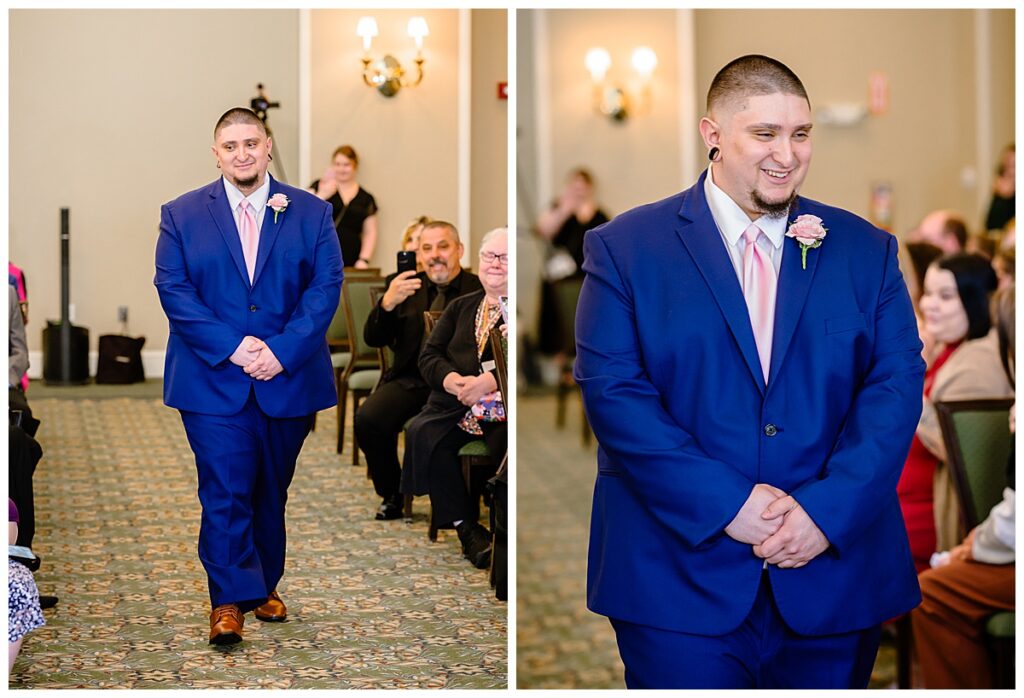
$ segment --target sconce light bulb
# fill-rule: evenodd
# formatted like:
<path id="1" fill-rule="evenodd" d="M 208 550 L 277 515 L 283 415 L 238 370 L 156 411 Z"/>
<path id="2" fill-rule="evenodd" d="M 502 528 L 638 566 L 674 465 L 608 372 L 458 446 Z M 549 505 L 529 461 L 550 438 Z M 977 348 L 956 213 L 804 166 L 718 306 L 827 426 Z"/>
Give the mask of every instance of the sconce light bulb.
<path id="1" fill-rule="evenodd" d="M 369 52 L 371 46 L 372 38 L 378 36 L 379 30 L 375 18 L 371 16 L 364 16 L 359 19 L 356 34 L 363 39 L 363 46 L 364 52 Z"/>
<path id="2" fill-rule="evenodd" d="M 424 37 L 429 35 L 429 30 L 425 18 L 421 16 L 417 16 L 410 19 L 407 26 L 407 32 L 409 36 L 415 39 L 417 50 L 422 50 L 423 42 Z"/>
<path id="3" fill-rule="evenodd" d="M 596 46 L 588 51 L 585 58 L 585 65 L 591 75 L 594 82 L 601 82 L 604 78 L 611 64 L 611 57 L 607 50 Z"/>
<path id="4" fill-rule="evenodd" d="M 632 64 L 636 71 L 644 78 L 649 78 L 657 66 L 657 57 L 654 51 L 647 47 L 639 47 L 632 53 Z"/>

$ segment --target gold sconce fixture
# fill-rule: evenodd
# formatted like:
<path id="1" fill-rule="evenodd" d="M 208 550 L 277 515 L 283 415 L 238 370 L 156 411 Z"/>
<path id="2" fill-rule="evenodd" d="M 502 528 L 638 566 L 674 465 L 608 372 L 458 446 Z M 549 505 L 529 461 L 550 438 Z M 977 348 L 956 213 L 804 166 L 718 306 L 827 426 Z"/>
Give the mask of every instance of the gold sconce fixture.
<path id="1" fill-rule="evenodd" d="M 365 84 L 376 89 L 386 97 L 393 97 L 403 87 L 416 87 L 423 80 L 423 67 L 424 59 L 422 55 L 423 40 L 429 33 L 426 19 L 420 16 L 412 17 L 407 24 L 407 34 L 415 40 L 417 52 L 414 60 L 415 66 L 415 76 L 408 77 L 407 72 L 393 55 L 387 54 L 377 60 L 370 57 L 371 40 L 379 34 L 377 22 L 373 16 L 364 16 L 358 21 L 356 34 L 363 39 L 364 54 L 362 58 L 363 68 L 362 76 Z"/>
<path id="2" fill-rule="evenodd" d="M 593 105 L 595 110 L 615 122 L 624 122 L 631 116 L 646 112 L 650 106 L 650 78 L 657 65 L 657 56 L 651 48 L 640 46 L 632 52 L 631 62 L 636 75 L 636 88 L 628 92 L 623 86 L 615 85 L 606 79 L 612 64 L 611 56 L 606 49 L 599 47 L 592 48 L 587 53 L 584 61 L 593 83 Z"/>

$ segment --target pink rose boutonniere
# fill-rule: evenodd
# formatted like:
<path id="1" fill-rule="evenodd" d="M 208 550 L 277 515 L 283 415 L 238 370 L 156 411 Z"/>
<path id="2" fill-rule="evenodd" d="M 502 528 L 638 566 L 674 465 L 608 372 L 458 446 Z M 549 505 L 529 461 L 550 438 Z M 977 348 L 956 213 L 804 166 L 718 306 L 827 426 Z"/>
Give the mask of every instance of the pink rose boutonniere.
<path id="1" fill-rule="evenodd" d="M 290 202 L 287 196 L 281 193 L 275 193 L 268 201 L 268 205 L 274 212 L 274 223 L 277 224 L 278 215 L 286 210 Z"/>
<path id="2" fill-rule="evenodd" d="M 826 236 L 827 230 L 822 224 L 822 219 L 813 215 L 805 214 L 797 217 L 786 232 L 786 236 L 796 239 L 799 243 L 802 253 L 802 268 L 806 269 L 807 250 L 819 247 Z"/>

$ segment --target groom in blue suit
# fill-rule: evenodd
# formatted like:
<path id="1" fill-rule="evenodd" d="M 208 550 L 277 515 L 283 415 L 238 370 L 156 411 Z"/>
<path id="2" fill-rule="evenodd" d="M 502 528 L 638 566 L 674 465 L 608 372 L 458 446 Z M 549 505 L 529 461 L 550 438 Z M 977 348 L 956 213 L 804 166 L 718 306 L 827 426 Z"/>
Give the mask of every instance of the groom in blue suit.
<path id="1" fill-rule="evenodd" d="M 700 129 L 712 163 L 693 188 L 626 213 L 586 235 L 585 279 L 578 307 L 576 376 L 599 447 L 589 556 L 588 607 L 612 620 L 630 688 L 862 688 L 868 684 L 883 622 L 913 608 L 921 600 L 895 488 L 920 414 L 924 368 L 913 310 L 897 262 L 897 239 L 850 213 L 797 195 L 811 158 L 811 109 L 804 87 L 788 67 L 765 56 L 744 56 L 723 67 L 712 83 Z"/>
<path id="2" fill-rule="evenodd" d="M 276 589 L 285 567 L 285 505 L 295 463 L 316 412 L 336 404 L 332 365 L 324 335 L 339 303 L 343 263 L 329 205 L 306 192 L 277 182 L 267 172 L 272 146 L 264 124 L 250 109 L 234 108 L 225 113 L 215 125 L 213 152 L 224 177 L 163 205 L 156 254 L 156 286 L 170 326 L 164 377 L 164 403 L 179 410 L 196 462 L 202 515 L 198 553 L 207 573 L 212 606 L 210 644 L 232 644 L 241 641 L 244 613 L 250 610 L 262 621 L 284 621 L 288 612 Z"/>

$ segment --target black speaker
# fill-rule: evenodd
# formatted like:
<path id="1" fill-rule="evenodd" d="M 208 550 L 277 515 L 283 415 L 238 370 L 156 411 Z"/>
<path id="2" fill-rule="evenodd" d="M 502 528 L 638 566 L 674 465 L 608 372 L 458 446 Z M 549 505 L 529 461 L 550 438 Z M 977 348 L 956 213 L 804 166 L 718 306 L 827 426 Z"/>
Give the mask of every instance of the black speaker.
<path id="1" fill-rule="evenodd" d="M 89 348 L 89 332 L 87 328 L 75 326 L 71 323 L 69 310 L 70 306 L 70 241 L 69 208 L 61 208 L 61 226 L 60 231 L 61 253 L 61 318 L 59 322 L 47 320 L 47 326 L 43 331 L 43 374 L 46 384 L 65 385 L 77 385 L 89 382 L 88 352 Z"/>
<path id="2" fill-rule="evenodd" d="M 43 331 L 43 376 L 46 384 L 63 385 L 76 385 L 89 383 L 88 353 L 89 349 L 89 332 L 86 328 L 49 320 Z"/>

